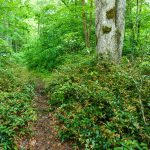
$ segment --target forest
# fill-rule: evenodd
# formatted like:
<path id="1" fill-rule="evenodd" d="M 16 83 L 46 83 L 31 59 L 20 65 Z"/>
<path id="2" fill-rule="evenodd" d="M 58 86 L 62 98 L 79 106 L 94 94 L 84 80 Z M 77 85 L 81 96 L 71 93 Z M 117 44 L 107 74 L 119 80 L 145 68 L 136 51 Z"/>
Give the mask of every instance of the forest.
<path id="1" fill-rule="evenodd" d="M 150 0 L 0 0 L 0 150 L 150 150 L 150 38 Z"/>

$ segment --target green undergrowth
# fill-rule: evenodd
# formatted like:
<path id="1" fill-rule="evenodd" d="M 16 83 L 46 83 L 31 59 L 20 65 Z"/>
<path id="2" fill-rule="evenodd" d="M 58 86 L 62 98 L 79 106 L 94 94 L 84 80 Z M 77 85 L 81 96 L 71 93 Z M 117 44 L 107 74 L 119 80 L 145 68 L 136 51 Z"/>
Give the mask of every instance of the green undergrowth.
<path id="1" fill-rule="evenodd" d="M 47 90 L 49 97 L 50 108 L 55 114 L 58 120 L 59 124 L 57 128 L 59 137 L 64 141 L 70 140 L 74 142 L 74 146 L 88 150 L 111 149 L 119 150 L 123 149 L 126 150 L 131 149 L 148 150 L 148 145 L 150 145 L 150 115 L 149 108 L 150 110 L 149 91 L 149 58 L 147 57 L 143 58 L 139 58 L 132 64 L 127 58 L 123 58 L 120 66 L 113 65 L 108 60 L 100 59 L 99 64 L 97 61 L 95 56 L 83 55 L 76 54 L 78 55 L 70 55 L 66 56 L 64 63 L 52 72 L 51 76 L 47 82 Z"/>
<path id="2" fill-rule="evenodd" d="M 36 118 L 35 112 L 34 112 L 33 108 L 34 86 L 27 71 L 23 68 L 15 63 L 16 62 L 14 58 L 12 56 L 12 52 L 10 48 L 1 39 L 0 48 L 0 149 L 9 150 L 17 149 L 17 141 L 22 137 L 30 133 L 30 126 L 31 122 L 35 120 Z"/>

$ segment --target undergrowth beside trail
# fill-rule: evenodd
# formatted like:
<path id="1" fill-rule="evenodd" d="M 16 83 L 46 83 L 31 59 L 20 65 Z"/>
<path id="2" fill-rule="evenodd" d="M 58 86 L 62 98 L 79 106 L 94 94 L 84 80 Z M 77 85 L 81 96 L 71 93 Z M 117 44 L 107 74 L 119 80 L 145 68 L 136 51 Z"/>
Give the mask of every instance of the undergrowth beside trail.
<path id="1" fill-rule="evenodd" d="M 0 92 L 0 149 L 9 150 L 17 149 L 17 141 L 22 137 L 30 133 L 31 133 L 30 123 L 36 119 L 35 110 L 34 112 L 33 106 L 34 88 L 34 84 L 28 79 L 30 78 L 28 72 L 23 68 L 15 63 L 16 62 L 12 55 L 12 52 L 8 45 L 2 40 L 0 38 Z"/>
<path id="2" fill-rule="evenodd" d="M 64 141 L 69 140 L 74 141 L 76 147 L 83 148 L 87 150 L 96 149 L 113 149 L 117 150 L 122 149 L 129 149 L 148 150 L 148 146 L 150 143 L 150 115 L 149 111 L 150 107 L 149 96 L 149 72 L 148 65 L 149 67 L 148 56 L 143 59 L 139 58 L 132 64 L 127 58 L 123 58 L 120 66 L 114 65 L 107 61 L 109 60 L 101 59 L 98 63 L 95 56 L 83 55 L 76 55 L 68 55 L 65 59 L 64 63 L 55 69 L 52 73 L 47 85 L 47 89 L 51 111 L 55 113 L 59 123 L 57 128 L 59 133 L 59 137 Z"/>

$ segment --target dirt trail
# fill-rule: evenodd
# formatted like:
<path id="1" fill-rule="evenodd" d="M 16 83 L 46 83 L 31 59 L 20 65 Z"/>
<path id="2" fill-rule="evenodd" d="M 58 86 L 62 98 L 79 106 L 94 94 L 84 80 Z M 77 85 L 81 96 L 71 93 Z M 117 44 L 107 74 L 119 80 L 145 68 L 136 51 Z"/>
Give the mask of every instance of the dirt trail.
<path id="1" fill-rule="evenodd" d="M 22 144 L 21 145 L 20 150 L 72 150 L 71 144 L 69 143 L 62 143 L 57 137 L 57 133 L 55 130 L 56 121 L 52 115 L 49 112 L 48 98 L 44 92 L 43 86 L 41 83 L 37 83 L 36 93 L 35 100 L 35 106 L 37 110 L 38 119 L 37 120 L 34 124 L 33 131 L 34 129 L 34 136 L 29 140 L 30 139 L 23 140 Z"/>

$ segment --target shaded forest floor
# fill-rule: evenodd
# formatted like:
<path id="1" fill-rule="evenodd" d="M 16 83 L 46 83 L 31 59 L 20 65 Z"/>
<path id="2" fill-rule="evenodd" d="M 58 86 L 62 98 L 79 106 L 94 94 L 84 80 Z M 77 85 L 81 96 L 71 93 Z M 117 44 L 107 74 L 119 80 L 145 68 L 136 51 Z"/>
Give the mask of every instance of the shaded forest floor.
<path id="1" fill-rule="evenodd" d="M 6 93 L 4 88 L 4 93 L 2 96 L 3 104 L 1 108 L 3 115 L 11 124 L 6 124 L 7 130 L 2 130 L 5 134 L 4 138 L 7 139 L 3 143 L 10 149 L 27 150 L 55 150 L 90 149 L 111 149 L 115 148 L 142 149 L 148 150 L 149 140 L 149 103 L 148 98 L 149 92 L 148 67 L 146 66 L 140 67 L 143 60 L 132 64 L 126 60 L 122 62 L 121 66 L 114 65 L 104 59 L 98 62 L 95 56 L 85 57 L 85 55 L 77 55 L 79 54 L 66 57 L 63 64 L 54 69 L 50 72 L 40 72 L 29 70 L 25 67 L 15 66 L 13 71 L 15 74 L 10 78 L 9 73 L 7 77 L 3 76 L 4 81 L 3 85 L 7 89 L 5 82 L 16 79 L 16 81 L 11 83 L 12 89 Z M 14 128 L 18 129 L 14 139 L 14 132 L 7 140 L 8 135 L 8 131 L 14 131 Z M 142 118 L 142 110 L 143 110 L 145 118 L 147 124 L 145 124 Z M 64 141 L 73 140 L 70 142 L 61 142 L 60 138 Z M 13 110 L 11 109 L 13 101 Z M 142 103 L 144 107 L 141 107 L 141 101 Z M 23 135 L 24 137 L 20 139 Z"/>
<path id="2" fill-rule="evenodd" d="M 37 120 L 33 125 L 33 135 L 32 137 L 27 139 L 28 138 L 23 139 L 20 143 L 19 149 L 30 150 L 71 150 L 72 148 L 71 143 L 67 143 L 61 142 L 59 138 L 57 137 L 57 133 L 55 129 L 57 122 L 54 116 L 50 113 L 49 114 L 49 109 L 48 98 L 44 90 L 44 83 L 43 83 L 40 81 L 39 80 L 36 84 L 35 103 L 35 107 L 37 114 Z"/>

